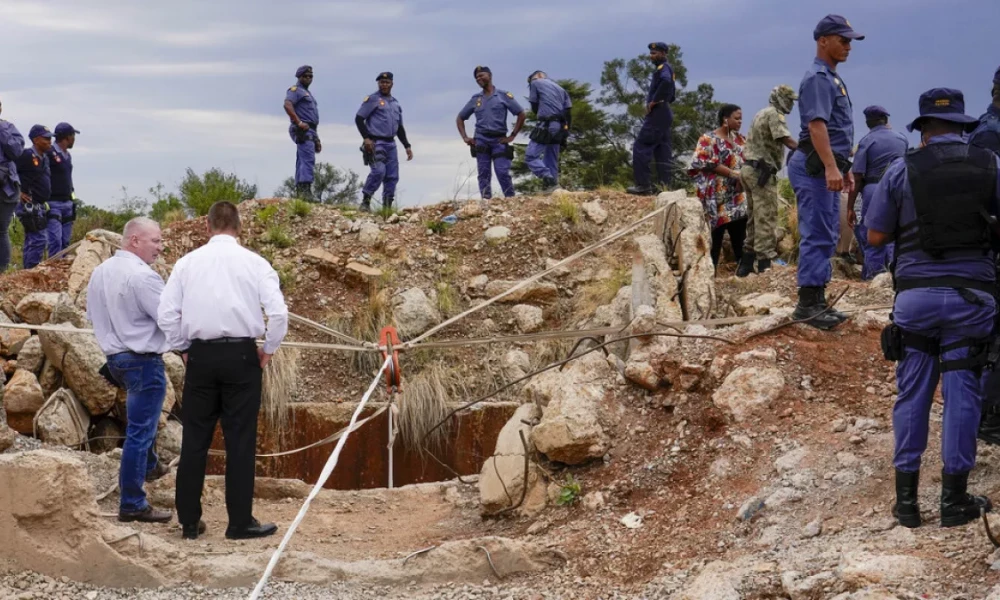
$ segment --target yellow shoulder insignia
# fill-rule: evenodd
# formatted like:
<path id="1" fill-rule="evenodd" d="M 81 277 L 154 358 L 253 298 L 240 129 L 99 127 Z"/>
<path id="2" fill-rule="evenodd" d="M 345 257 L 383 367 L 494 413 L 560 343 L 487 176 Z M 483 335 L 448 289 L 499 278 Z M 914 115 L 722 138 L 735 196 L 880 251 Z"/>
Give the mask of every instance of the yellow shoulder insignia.
<path id="1" fill-rule="evenodd" d="M 676 81 L 676 73 L 672 73 L 672 80 L 675 81 Z"/>
<path id="2" fill-rule="evenodd" d="M 511 92 L 507 92 L 506 95 L 510 98 L 514 98 L 513 94 Z"/>
<path id="3" fill-rule="evenodd" d="M 658 65 L 657 70 L 662 70 L 664 66 L 665 65 L 662 64 Z"/>
<path id="4" fill-rule="evenodd" d="M 291 92 L 297 91 L 297 86 L 294 85 L 289 88 Z"/>
<path id="5" fill-rule="evenodd" d="M 842 95 L 846 96 L 847 94 L 846 88 L 842 86 L 841 86 L 840 90 L 842 94 Z"/>
<path id="6" fill-rule="evenodd" d="M 364 100 L 362 101 L 364 102 L 368 102 L 370 98 L 370 96 L 365 96 Z"/>

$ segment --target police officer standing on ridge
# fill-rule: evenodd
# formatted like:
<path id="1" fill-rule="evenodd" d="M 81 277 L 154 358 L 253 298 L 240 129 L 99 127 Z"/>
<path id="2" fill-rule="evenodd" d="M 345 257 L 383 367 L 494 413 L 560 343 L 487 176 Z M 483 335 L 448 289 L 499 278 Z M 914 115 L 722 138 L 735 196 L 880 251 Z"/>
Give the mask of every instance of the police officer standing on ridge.
<path id="1" fill-rule="evenodd" d="M 864 255 L 862 279 L 869 280 L 888 269 L 893 256 L 893 243 L 882 247 L 872 247 L 867 242 L 867 232 L 864 225 L 864 217 L 876 187 L 889 165 L 896 159 L 905 155 L 909 145 L 905 135 L 890 128 L 888 119 L 890 115 L 884 107 L 873 105 L 864 109 L 866 123 L 870 130 L 860 141 L 855 155 L 852 169 L 855 179 L 854 188 L 849 192 L 848 209 L 848 221 L 853 230 Z M 858 219 L 856 202 L 859 192 L 862 198 L 860 214 L 862 219 Z"/>
<path id="2" fill-rule="evenodd" d="M 295 175 L 296 189 L 299 196 L 307 200 L 312 200 L 312 185 L 314 178 L 315 156 L 322 148 L 318 133 L 319 116 L 317 102 L 308 89 L 313 81 L 313 71 L 311 66 L 303 65 L 296 70 L 297 83 L 288 89 L 284 103 L 284 109 L 291 121 L 289 134 L 297 146 Z"/>
<path id="3" fill-rule="evenodd" d="M 483 91 L 472 96 L 460 112 L 456 120 L 458 130 L 463 140 L 471 149 L 472 156 L 477 159 L 479 189 L 483 200 L 492 198 L 491 181 L 491 166 L 495 172 L 505 197 L 513 197 L 515 192 L 510 170 L 512 160 L 514 155 L 511 143 L 519 133 L 525 121 L 525 112 L 512 93 L 494 88 L 491 70 L 485 66 L 477 66 L 474 70 L 474 78 Z M 476 121 L 474 138 L 470 138 L 466 132 L 465 121 L 475 113 Z M 513 130 L 508 137 L 506 120 L 508 112 L 517 117 Z"/>
<path id="4" fill-rule="evenodd" d="M 849 158 L 854 136 L 851 101 L 845 84 L 836 70 L 837 65 L 847 60 L 853 40 L 863 40 L 864 36 L 855 31 L 847 20 L 839 15 L 827 15 L 817 25 L 813 34 L 817 50 L 816 58 L 801 82 L 799 92 L 799 108 L 801 127 L 798 149 L 789 161 L 788 170 L 790 182 L 797 197 L 800 239 L 798 272 L 799 300 L 792 317 L 797 320 L 808 319 L 808 324 L 827 331 L 846 320 L 846 315 L 827 306 L 825 288 L 832 275 L 830 260 L 835 253 L 839 231 L 840 191 L 852 189 L 853 183 Z"/>
<path id="5" fill-rule="evenodd" d="M 73 165 L 69 150 L 75 145 L 75 135 L 79 133 L 69 123 L 61 122 L 54 129 L 55 142 L 48 154 L 52 183 L 52 189 L 49 204 L 48 223 L 47 227 L 48 255 L 53 256 L 69 246 L 76 214 L 75 205 L 75 191 L 72 177 Z"/>
<path id="6" fill-rule="evenodd" d="M 754 261 L 757 260 L 757 272 L 762 273 L 771 267 L 771 261 L 777 258 L 777 245 L 776 230 L 778 218 L 778 196 L 776 176 L 783 164 L 785 146 L 795 151 L 797 143 L 787 126 L 786 115 L 790 113 L 798 96 L 789 85 L 779 85 L 772 90 L 769 100 L 769 105 L 756 114 L 750 127 L 744 151 L 745 162 L 739 172 L 742 185 L 745 191 L 749 210 L 749 216 L 742 257 L 736 272 L 737 277 L 745 277 L 754 271 Z"/>
<path id="7" fill-rule="evenodd" d="M 12 122 L 0 119 L 0 273 L 5 272 L 9 265 L 11 257 L 11 244 L 9 236 L 9 227 L 16 207 L 20 202 L 20 181 L 17 170 L 16 161 L 24 151 L 24 138 Z"/>
<path id="8" fill-rule="evenodd" d="M 47 243 L 47 223 L 48 201 L 51 194 L 51 174 L 48 153 L 52 145 L 52 134 L 46 126 L 36 124 L 29 130 L 29 138 L 33 145 L 26 149 L 16 161 L 18 174 L 21 180 L 22 186 L 20 195 L 21 201 L 16 208 L 16 214 L 21 221 L 25 231 L 23 250 L 23 265 L 26 270 L 32 268 L 41 262 Z"/>
<path id="9" fill-rule="evenodd" d="M 399 164 L 395 139 L 397 134 L 405 149 L 408 161 L 413 159 L 413 154 L 403 124 L 401 106 L 391 94 L 393 83 L 393 74 L 389 72 L 381 72 L 376 78 L 379 87 L 378 91 L 366 97 L 357 113 L 355 121 L 363 140 L 362 150 L 366 164 L 370 166 L 370 173 L 363 188 L 363 197 L 360 209 L 366 212 L 370 211 L 370 201 L 380 184 L 383 188 L 382 193 L 383 209 L 390 209 L 394 200 L 396 186 L 399 179 Z"/>
<path id="10" fill-rule="evenodd" d="M 993 85 L 991 93 L 992 102 L 980 119 L 977 127 L 970 136 L 969 143 L 988 149 L 1000 155 L 1000 68 L 998 68 L 993 77 Z"/>
<path id="11" fill-rule="evenodd" d="M 917 498 L 921 458 L 927 444 L 930 409 L 939 378 L 943 379 L 941 526 L 958 526 L 979 518 L 981 510 L 992 510 L 988 498 L 967 494 L 968 473 L 974 467 L 982 397 L 981 372 L 987 361 L 989 339 L 997 309 L 993 295 L 996 281 L 991 245 L 992 216 L 1000 213 L 1000 159 L 988 151 L 965 143 L 961 134 L 974 128 L 977 119 L 964 114 L 964 95 L 958 90 L 939 88 L 926 91 L 919 99 L 919 116 L 907 128 L 921 131 L 921 148 L 892 163 L 876 188 L 865 218 L 869 243 L 879 247 L 894 239 L 896 243 L 894 322 L 883 333 L 882 344 L 886 359 L 899 361 L 896 371 L 899 394 L 892 413 L 895 438 L 896 502 L 892 512 L 902 526 L 917 527 L 922 523 Z"/>
<path id="12" fill-rule="evenodd" d="M 525 162 L 533 174 L 541 179 L 546 193 L 554 191 L 559 186 L 559 156 L 561 147 L 566 144 L 571 124 L 571 100 L 568 94 L 560 85 L 549 79 L 544 71 L 535 71 L 528 77 L 529 93 L 529 102 L 538 122 L 530 136 L 530 141 L 525 154 Z"/>
<path id="13" fill-rule="evenodd" d="M 651 184 L 650 161 L 656 162 L 659 181 L 663 187 L 668 187 L 672 180 L 672 164 L 673 158 L 671 141 L 672 137 L 673 114 L 670 105 L 676 98 L 675 76 L 672 67 L 667 61 L 668 45 L 663 42 L 653 42 L 648 45 L 651 60 L 655 66 L 646 100 L 646 114 L 642 126 L 633 145 L 633 166 L 635 186 L 628 188 L 628 194 L 649 195 L 655 193 Z"/>

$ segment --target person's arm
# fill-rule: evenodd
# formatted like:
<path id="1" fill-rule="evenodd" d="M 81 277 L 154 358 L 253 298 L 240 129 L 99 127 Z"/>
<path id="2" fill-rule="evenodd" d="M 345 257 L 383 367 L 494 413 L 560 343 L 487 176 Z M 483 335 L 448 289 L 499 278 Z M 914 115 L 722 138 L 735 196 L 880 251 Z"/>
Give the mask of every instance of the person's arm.
<path id="1" fill-rule="evenodd" d="M 287 333 L 288 325 L 288 311 L 280 287 L 278 275 L 270 265 L 266 265 L 266 271 L 258 284 L 260 302 L 267 319 L 267 325 L 263 347 L 258 350 L 262 368 L 266 367 L 272 355 L 276 352 Z"/>
<path id="2" fill-rule="evenodd" d="M 406 152 L 407 156 L 407 160 L 412 160 L 413 154 L 410 143 L 408 142 L 407 135 L 402 121 L 401 119 L 397 129 L 397 135 L 399 139 L 402 143 Z"/>
<path id="3" fill-rule="evenodd" d="M 164 333 L 170 348 L 183 351 L 187 350 L 191 342 L 183 337 L 181 325 L 181 309 L 183 302 L 183 290 L 181 280 L 181 276 L 183 269 L 183 262 L 178 262 L 175 266 L 166 283 L 160 296 L 160 300 L 157 309 L 157 324 Z"/>
<path id="4" fill-rule="evenodd" d="M 536 80 L 529 83 L 529 104 L 533 113 L 537 116 L 539 108 L 540 99 L 538 94 Z"/>
<path id="5" fill-rule="evenodd" d="M 0 127 L 0 150 L 7 159 L 14 162 L 24 151 L 24 141 L 23 137 L 20 133 L 13 125 L 8 123 L 5 127 Z"/>
<path id="6" fill-rule="evenodd" d="M 658 83 L 653 95 L 652 104 L 668 103 L 672 101 L 675 91 L 675 85 L 672 68 L 666 64 L 658 65 L 659 78 L 658 76 Z"/>
<path id="7" fill-rule="evenodd" d="M 301 130 L 308 130 L 310 126 L 299 118 L 294 108 L 294 102 L 298 100 L 300 97 L 298 90 L 292 91 L 294 90 L 289 89 L 284 102 L 284 110 L 294 124 Z"/>
<path id="8" fill-rule="evenodd" d="M 456 125 L 461 137 L 466 144 L 470 146 L 474 146 L 474 140 L 467 135 L 465 122 L 473 113 L 475 108 L 474 97 L 463 107 L 456 119 Z"/>
<path id="9" fill-rule="evenodd" d="M 522 129 L 526 119 L 526 113 L 523 108 L 512 95 L 508 92 L 504 98 L 506 107 L 509 112 L 517 117 L 513 130 L 509 136 L 500 140 L 500 143 L 508 144 L 514 141 Z"/>
<path id="10" fill-rule="evenodd" d="M 899 208 L 896 203 L 893 191 L 905 184 L 905 163 L 898 159 L 888 169 L 877 186 L 872 196 L 864 218 L 864 223 L 868 230 L 868 241 L 870 245 L 879 247 L 891 242 L 898 225 L 898 218 Z"/>
<path id="11" fill-rule="evenodd" d="M 797 140 L 796 140 L 790 136 L 780 139 L 781 143 L 790 150 L 795 151 L 798 146 Z"/>
<path id="12" fill-rule="evenodd" d="M 152 271 L 141 278 L 137 285 L 132 286 L 135 294 L 139 308 L 148 316 L 156 320 L 158 319 L 158 311 L 160 303 L 160 299 L 164 289 L 164 282 L 158 273 Z"/>

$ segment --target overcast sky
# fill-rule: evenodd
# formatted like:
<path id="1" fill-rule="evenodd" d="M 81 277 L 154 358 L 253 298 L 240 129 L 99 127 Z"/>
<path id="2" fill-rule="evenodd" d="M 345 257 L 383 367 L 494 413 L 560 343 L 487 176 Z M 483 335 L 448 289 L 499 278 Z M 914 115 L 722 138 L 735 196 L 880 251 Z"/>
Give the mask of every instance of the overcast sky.
<path id="1" fill-rule="evenodd" d="M 81 131 L 74 154 L 76 194 L 87 203 L 108 206 L 121 196 L 121 186 L 141 196 L 158 181 L 173 190 L 189 166 L 199 172 L 218 166 L 259 185 L 260 194 L 267 197 L 293 172 L 295 151 L 281 105 L 299 64 L 312 64 L 316 78 L 311 90 L 319 102 L 324 149 L 320 159 L 364 174 L 353 116 L 363 98 L 377 89 L 374 79 L 379 71 L 391 70 L 416 159 L 402 166 L 398 196 L 404 205 L 438 202 L 452 196 L 474 166 L 453 125 L 456 113 L 476 90 L 471 71 L 478 63 L 491 66 L 497 86 L 525 97 L 527 74 L 539 68 L 553 76 L 597 83 L 603 60 L 639 55 L 651 40 L 680 44 L 692 85 L 713 83 L 718 100 L 740 104 L 750 116 L 765 105 L 770 89 L 779 82 L 797 85 L 814 54 L 813 27 L 826 12 L 843 13 L 869 39 L 856 43 L 849 61 L 839 69 L 853 99 L 859 139 L 865 132 L 861 110 L 870 103 L 886 106 L 898 130 L 915 115 L 919 93 L 931 87 L 957 87 L 966 93 L 967 113 L 979 115 L 989 102 L 990 80 L 1000 61 L 996 40 L 997 0 L 954 0 L 946 4 L 924 0 L 755 1 L 736 0 L 509 0 L 488 3 L 468 0 L 350 1 L 177 0 L 154 3 L 111 0 L 0 0 L 5 51 L 0 62 L 0 95 L 4 115 L 26 135 L 32 124 L 68 121 Z M 462 193 L 476 189 L 473 180 Z"/>

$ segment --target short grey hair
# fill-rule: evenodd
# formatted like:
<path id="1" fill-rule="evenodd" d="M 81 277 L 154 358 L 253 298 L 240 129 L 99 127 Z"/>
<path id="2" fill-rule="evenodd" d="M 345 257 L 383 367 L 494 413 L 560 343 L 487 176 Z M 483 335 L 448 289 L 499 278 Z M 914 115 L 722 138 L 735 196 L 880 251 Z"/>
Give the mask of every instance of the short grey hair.
<path id="1" fill-rule="evenodd" d="M 123 230 L 123 243 L 127 243 L 127 241 L 132 235 L 136 235 L 140 232 L 146 229 L 150 229 L 154 228 L 159 229 L 159 225 L 155 220 L 145 217 L 135 217 L 127 222 Z"/>

